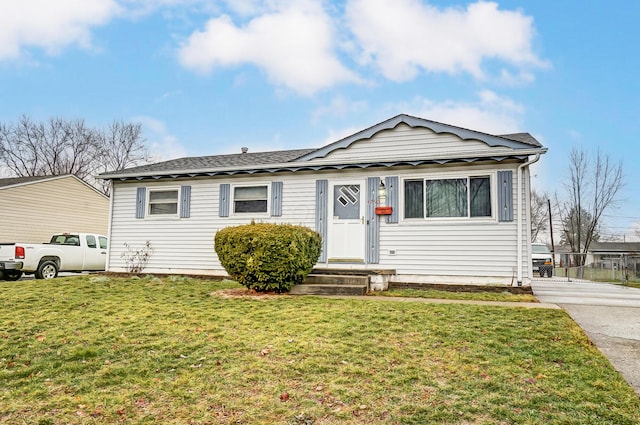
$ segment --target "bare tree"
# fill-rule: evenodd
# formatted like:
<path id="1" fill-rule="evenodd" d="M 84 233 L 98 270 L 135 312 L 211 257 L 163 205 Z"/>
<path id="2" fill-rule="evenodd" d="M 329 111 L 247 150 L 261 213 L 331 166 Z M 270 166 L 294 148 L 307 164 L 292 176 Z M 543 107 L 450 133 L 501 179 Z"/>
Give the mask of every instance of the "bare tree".
<path id="1" fill-rule="evenodd" d="M 575 261 L 577 265 L 584 265 L 586 255 L 592 242 L 598 237 L 601 217 L 607 209 L 615 207 L 617 201 L 617 195 L 624 183 L 622 166 L 621 162 L 615 163 L 605 154 L 598 150 L 595 154 L 591 155 L 583 150 L 574 148 L 569 155 L 569 166 L 570 176 L 565 185 L 566 197 L 563 201 L 556 197 L 562 225 L 562 239 L 569 244 L 572 252 L 582 254 L 576 256 Z"/>
<path id="2" fill-rule="evenodd" d="M 115 121 L 105 130 L 88 127 L 83 120 L 66 120 L 59 118 L 52 118 L 45 122 L 35 122 L 23 115 L 16 123 L 0 124 L 0 166 L 4 167 L 10 174 L 21 177 L 32 176 L 73 174 L 102 190 L 105 194 L 109 194 L 109 187 L 95 177 L 101 172 L 115 170 L 148 162 L 148 155 L 140 124 Z"/>
<path id="3" fill-rule="evenodd" d="M 149 162 L 150 158 L 145 142 L 142 136 L 142 125 L 139 123 L 126 123 L 122 121 L 114 121 L 107 129 L 98 133 L 97 137 L 100 150 L 102 156 L 101 161 L 97 162 L 95 172 L 100 173 L 110 171 L 121 170 L 128 167 L 139 165 Z M 109 183 L 99 179 L 98 183 L 101 187 L 104 193 L 108 195 L 110 192 L 110 187 Z"/>
<path id="4" fill-rule="evenodd" d="M 531 221 L 531 242 L 535 241 L 540 233 L 546 231 L 548 227 L 549 218 L 548 217 L 549 212 L 548 209 L 548 196 L 544 193 L 540 194 L 533 189 L 531 192 L 531 205 L 530 209 Z"/>

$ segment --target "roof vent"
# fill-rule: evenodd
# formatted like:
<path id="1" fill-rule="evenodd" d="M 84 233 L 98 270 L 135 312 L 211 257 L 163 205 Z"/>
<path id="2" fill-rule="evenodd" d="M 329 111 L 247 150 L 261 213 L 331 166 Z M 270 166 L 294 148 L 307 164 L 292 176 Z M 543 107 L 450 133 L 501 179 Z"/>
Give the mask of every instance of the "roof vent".
<path id="1" fill-rule="evenodd" d="M 248 148 L 246 147 L 242 147 L 241 150 L 243 154 L 246 154 L 248 152 Z"/>

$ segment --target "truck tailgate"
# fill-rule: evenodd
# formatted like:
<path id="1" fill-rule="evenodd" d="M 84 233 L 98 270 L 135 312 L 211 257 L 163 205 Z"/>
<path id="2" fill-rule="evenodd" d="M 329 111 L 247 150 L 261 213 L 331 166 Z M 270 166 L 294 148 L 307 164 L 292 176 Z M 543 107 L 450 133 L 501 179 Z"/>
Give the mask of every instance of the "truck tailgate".
<path id="1" fill-rule="evenodd" d="M 15 243 L 0 243 L 0 261 L 5 261 L 14 260 L 15 248 Z"/>

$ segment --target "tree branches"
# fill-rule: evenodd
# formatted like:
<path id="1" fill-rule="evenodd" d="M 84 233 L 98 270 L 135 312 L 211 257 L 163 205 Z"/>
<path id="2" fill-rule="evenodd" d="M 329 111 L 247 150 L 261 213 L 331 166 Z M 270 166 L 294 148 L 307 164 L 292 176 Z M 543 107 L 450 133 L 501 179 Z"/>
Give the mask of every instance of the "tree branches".
<path id="1" fill-rule="evenodd" d="M 592 242 L 597 239 L 602 216 L 606 210 L 615 206 L 617 202 L 617 195 L 623 185 L 622 162 L 615 163 L 605 154 L 598 150 L 595 154 L 591 155 L 584 151 L 573 148 L 569 157 L 569 180 L 565 183 L 566 199 L 561 201 L 556 197 L 562 225 L 562 240 L 570 245 L 572 252 L 586 254 Z M 579 257 L 584 259 L 584 255 Z"/>
<path id="2" fill-rule="evenodd" d="M 45 122 L 35 122 L 23 115 L 16 123 L 0 124 L 0 165 L 5 167 L 12 174 L 19 177 L 32 176 L 73 174 L 108 194 L 109 186 L 94 177 L 101 172 L 116 170 L 148 162 L 148 153 L 142 134 L 141 124 L 115 121 L 104 130 L 87 126 L 83 120 L 66 120 L 59 118 L 52 118 Z"/>

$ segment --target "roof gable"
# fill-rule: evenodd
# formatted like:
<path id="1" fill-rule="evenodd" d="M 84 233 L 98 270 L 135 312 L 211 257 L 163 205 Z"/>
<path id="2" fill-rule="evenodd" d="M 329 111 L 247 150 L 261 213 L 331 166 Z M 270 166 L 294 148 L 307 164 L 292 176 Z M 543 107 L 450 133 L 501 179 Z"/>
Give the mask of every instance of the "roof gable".
<path id="1" fill-rule="evenodd" d="M 406 166 L 416 166 L 425 164 L 470 163 L 481 160 L 502 161 L 512 159 L 524 162 L 530 155 L 545 153 L 545 149 L 528 133 L 497 136 L 453 126 L 402 114 L 335 142 L 321 148 L 249 153 L 182 158 L 99 174 L 100 178 L 111 180 L 134 180 L 244 174 L 283 172 L 314 171 L 333 169 Z M 428 152 L 428 145 L 421 146 L 418 152 L 401 158 L 396 155 L 372 155 L 367 152 L 362 155 L 329 155 L 351 148 L 354 143 L 371 139 L 380 132 L 394 130 L 402 124 L 434 134 L 451 135 L 446 139 L 468 141 L 466 150 L 459 150 L 454 154 L 438 145 L 438 152 Z"/>
<path id="2" fill-rule="evenodd" d="M 429 129 L 435 133 L 439 134 L 446 133 L 453 134 L 463 140 L 476 140 L 482 142 L 490 147 L 494 147 L 499 146 L 514 149 L 529 149 L 542 146 L 532 136 L 527 133 L 521 133 L 503 136 L 497 136 L 433 121 L 404 114 L 400 114 L 366 129 L 316 150 L 299 158 L 301 160 L 310 160 L 318 158 L 322 158 L 339 149 L 346 149 L 356 142 L 372 138 L 381 131 L 394 129 L 401 124 L 405 124 L 413 128 L 421 127 Z"/>

